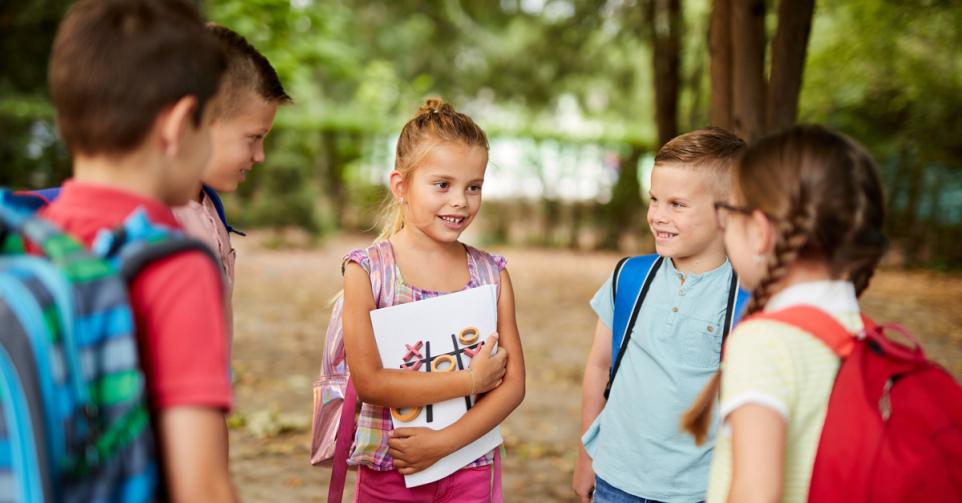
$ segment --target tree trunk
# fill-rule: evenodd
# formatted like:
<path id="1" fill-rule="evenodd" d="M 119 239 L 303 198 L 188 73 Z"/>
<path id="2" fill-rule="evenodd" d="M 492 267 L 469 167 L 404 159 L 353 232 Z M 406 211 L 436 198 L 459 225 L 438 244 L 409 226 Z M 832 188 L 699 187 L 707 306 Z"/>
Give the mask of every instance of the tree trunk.
<path id="1" fill-rule="evenodd" d="M 765 4 L 764 0 L 732 0 L 731 25 L 733 59 L 732 131 L 747 142 L 751 143 L 763 135 L 765 127 L 765 87 L 764 74 L 765 34 L 764 30 Z"/>
<path id="2" fill-rule="evenodd" d="M 770 83 L 768 87 L 766 127 L 768 131 L 778 131 L 789 127 L 795 123 L 809 36 L 811 29 L 815 0 L 780 0 L 778 8 L 778 27 L 772 43 L 772 66 Z"/>
<path id="3" fill-rule="evenodd" d="M 640 146 L 632 146 L 626 158 L 620 159 L 618 178 L 612 190 L 612 198 L 604 208 L 605 232 L 600 247 L 606 249 L 617 250 L 621 241 L 621 237 L 627 233 L 642 234 L 646 228 L 644 213 L 644 206 L 641 199 L 641 190 L 638 178 L 638 163 L 644 151 Z"/>
<path id="4" fill-rule="evenodd" d="M 680 79 L 681 15 L 681 0 L 649 0 L 647 3 L 648 15 L 651 25 L 650 31 L 653 50 L 653 63 L 655 79 L 655 105 L 659 148 L 677 135 L 678 129 L 678 96 L 680 84 Z"/>
<path id="5" fill-rule="evenodd" d="M 710 74 L 710 125 L 732 130 L 732 45 L 731 0 L 714 0 L 711 15 L 709 34 Z"/>

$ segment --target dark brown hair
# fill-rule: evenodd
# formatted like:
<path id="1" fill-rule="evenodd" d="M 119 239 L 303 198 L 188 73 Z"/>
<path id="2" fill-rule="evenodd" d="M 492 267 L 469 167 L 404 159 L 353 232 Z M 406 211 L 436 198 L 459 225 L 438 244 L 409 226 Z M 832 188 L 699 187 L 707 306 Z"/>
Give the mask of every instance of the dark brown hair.
<path id="1" fill-rule="evenodd" d="M 776 242 L 772 253 L 767 258 L 767 272 L 753 291 L 746 316 L 762 310 L 772 296 L 771 288 L 785 278 L 792 263 L 799 259 L 824 261 L 834 276 L 852 281 L 859 296 L 866 289 L 889 242 L 883 232 L 884 198 L 874 161 L 868 152 L 854 140 L 819 126 L 797 126 L 784 132 L 767 137 L 747 149 L 734 170 L 733 191 L 745 206 L 765 212 L 777 228 Z M 701 444 L 707 432 L 713 405 L 720 387 L 720 373 L 716 373 L 684 418 L 683 425 Z"/>
<path id="2" fill-rule="evenodd" d="M 408 179 L 421 161 L 433 147 L 445 143 L 457 143 L 489 149 L 488 139 L 484 131 L 467 115 L 457 111 L 449 104 L 438 98 L 429 98 L 403 127 L 396 146 L 395 169 Z M 403 215 L 398 204 L 390 197 L 386 202 L 383 217 L 384 224 L 377 240 L 386 239 L 404 227 Z"/>
<path id="3" fill-rule="evenodd" d="M 206 30 L 203 19 L 191 2 L 184 0 L 80 0 L 70 10 L 59 27 L 54 43 L 49 68 L 49 83 L 61 135 L 71 152 L 90 155 L 123 153 L 140 145 L 161 110 L 187 96 L 194 96 L 199 104 L 191 117 L 195 126 L 199 125 L 206 105 L 216 93 L 225 65 L 224 57 L 213 36 Z"/>
<path id="4" fill-rule="evenodd" d="M 730 181 L 730 173 L 733 165 L 746 146 L 745 142 L 729 131 L 716 127 L 708 127 L 680 135 L 667 142 L 655 155 L 655 166 L 669 165 L 682 167 L 706 172 L 712 176 L 711 181 L 716 196 L 723 198 L 727 197 Z"/>
<path id="5" fill-rule="evenodd" d="M 211 23 L 207 26 L 220 43 L 227 59 L 227 65 L 222 92 L 223 100 L 218 115 L 229 115 L 238 108 L 239 100 L 243 97 L 242 91 L 246 90 L 251 91 L 267 101 L 282 104 L 292 103 L 292 99 L 285 91 L 275 70 L 268 60 L 242 36 L 226 27 Z"/>

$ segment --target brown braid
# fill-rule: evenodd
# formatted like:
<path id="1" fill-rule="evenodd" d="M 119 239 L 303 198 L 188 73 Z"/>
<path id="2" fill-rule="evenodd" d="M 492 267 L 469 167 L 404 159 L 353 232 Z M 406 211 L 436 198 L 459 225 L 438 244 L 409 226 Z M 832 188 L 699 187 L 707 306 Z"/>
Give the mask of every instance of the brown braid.
<path id="1" fill-rule="evenodd" d="M 806 205 L 798 205 L 798 213 L 790 220 L 776 223 L 779 231 L 772 254 L 768 257 L 767 272 L 753 291 L 745 316 L 760 312 L 770 299 L 772 287 L 779 284 L 788 273 L 789 268 L 809 242 L 812 231 L 814 219 Z M 697 398 L 694 406 L 685 413 L 682 420 L 682 428 L 692 434 L 695 438 L 696 445 L 702 445 L 710 428 L 713 407 L 720 390 L 721 370 L 718 370 Z"/>
<path id="2" fill-rule="evenodd" d="M 822 261 L 828 264 L 833 277 L 845 277 L 852 282 L 858 296 L 866 289 L 887 246 L 887 240 L 883 234 L 884 200 L 873 160 L 863 148 L 851 139 L 817 126 L 799 126 L 762 140 L 748 149 L 739 161 L 734 174 L 733 191 L 741 195 L 748 207 L 763 211 L 777 227 L 776 243 L 767 261 L 766 273 L 754 289 L 746 314 L 750 315 L 761 311 L 789 273 L 793 264 L 800 259 Z M 721 375 L 720 370 L 711 379 L 682 420 L 682 427 L 693 435 L 698 445 L 705 441 L 712 416 L 712 409 L 720 391 Z"/>
<path id="3" fill-rule="evenodd" d="M 884 222 L 884 205 L 878 202 L 884 199 L 871 156 L 860 146 L 851 141 L 852 146 L 851 161 L 852 169 L 851 173 L 855 189 L 853 194 L 857 199 L 851 227 L 833 259 L 833 264 L 844 267 L 848 273 L 848 279 L 852 282 L 859 297 L 868 287 L 877 266 L 888 246 L 888 241 L 882 230 Z"/>

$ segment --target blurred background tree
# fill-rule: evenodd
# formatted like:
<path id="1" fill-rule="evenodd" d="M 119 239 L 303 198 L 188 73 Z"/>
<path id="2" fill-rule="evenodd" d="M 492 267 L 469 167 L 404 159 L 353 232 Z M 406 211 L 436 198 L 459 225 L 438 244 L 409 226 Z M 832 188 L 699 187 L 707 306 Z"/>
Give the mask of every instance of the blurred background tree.
<path id="1" fill-rule="evenodd" d="M 393 141 L 402 124 L 427 95 L 439 95 L 474 117 L 493 137 L 486 206 L 478 225 L 481 240 L 545 246 L 638 250 L 649 246 L 644 221 L 647 175 L 654 149 L 678 133 L 710 124 L 724 125 L 750 140 L 798 121 L 826 123 L 868 144 L 881 164 L 891 213 L 889 229 L 897 244 L 895 257 L 903 264 L 962 268 L 962 136 L 957 132 L 962 110 L 962 4 L 949 0 L 501 0 L 493 3 L 458 0 L 208 0 L 201 4 L 210 19 L 240 32 L 271 59 L 296 103 L 282 110 L 267 145 L 268 159 L 226 203 L 239 224 L 250 226 L 298 226 L 320 236 L 342 229 L 370 229 L 385 193 L 384 182 L 393 162 Z M 48 0 L 0 4 L 0 185 L 24 188 L 50 186 L 69 175 L 69 157 L 57 138 L 46 89 L 46 61 L 57 24 L 71 1 Z"/>

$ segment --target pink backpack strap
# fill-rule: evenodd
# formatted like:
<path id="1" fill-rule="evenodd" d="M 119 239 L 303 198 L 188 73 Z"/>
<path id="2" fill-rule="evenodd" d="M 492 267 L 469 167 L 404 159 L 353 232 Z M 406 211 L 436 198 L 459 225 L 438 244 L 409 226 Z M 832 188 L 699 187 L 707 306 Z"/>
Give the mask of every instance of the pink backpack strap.
<path id="1" fill-rule="evenodd" d="M 492 284 L 497 285 L 499 293 L 501 280 L 500 276 L 501 272 L 506 266 L 506 259 L 501 256 L 488 253 L 467 245 L 468 254 L 474 278 L 479 284 Z"/>
<path id="2" fill-rule="evenodd" d="M 331 477 L 328 493 L 328 503 L 338 503 L 342 501 L 348 467 L 347 463 L 352 445 L 355 431 L 355 414 L 357 403 L 357 396 L 352 382 L 349 378 L 340 416 L 336 438 Z M 374 299 L 377 307 L 393 306 L 395 291 L 395 261 L 390 242 L 382 241 L 365 248 L 366 262 L 361 264 L 368 272 Z"/>
<path id="3" fill-rule="evenodd" d="M 500 453 L 501 448 L 500 446 L 495 449 L 492 471 L 493 469 L 493 477 L 491 495 L 491 503 L 503 503 L 502 474 L 502 462 Z"/>
<path id="4" fill-rule="evenodd" d="M 394 305 L 396 278 L 396 261 L 393 253 L 393 249 L 389 241 L 384 240 L 376 243 L 367 248 L 369 263 L 369 271 L 375 303 L 378 308 Z"/>
<path id="5" fill-rule="evenodd" d="M 855 344 L 855 338 L 849 331 L 827 312 L 812 306 L 804 306 L 800 305 L 786 308 L 775 312 L 753 315 L 749 319 L 765 319 L 777 321 L 797 327 L 817 337 L 838 355 L 844 358 L 851 354 Z M 866 326 L 872 326 L 871 321 L 863 317 L 867 321 Z"/>
<path id="6" fill-rule="evenodd" d="M 349 379 L 342 408 L 336 439 L 331 478 L 328 493 L 328 503 L 340 503 L 342 500 L 348 466 L 347 461 L 353 441 L 354 431 L 354 415 L 357 397 L 351 380 Z"/>

